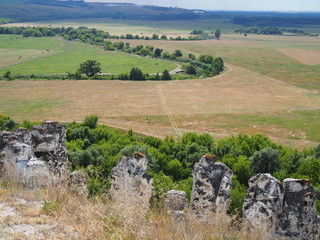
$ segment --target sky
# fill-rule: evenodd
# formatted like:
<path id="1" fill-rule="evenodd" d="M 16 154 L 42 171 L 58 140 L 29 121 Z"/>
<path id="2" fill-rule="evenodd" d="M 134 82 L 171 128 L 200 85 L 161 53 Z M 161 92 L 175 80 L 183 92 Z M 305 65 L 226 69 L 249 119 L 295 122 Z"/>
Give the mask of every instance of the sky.
<path id="1" fill-rule="evenodd" d="M 146 5 L 154 5 L 161 6 L 178 7 L 190 9 L 217 10 L 237 10 L 260 11 L 316 11 L 320 12 L 320 0 L 175 0 L 177 1 L 171 0 L 84 0 L 87 2 L 123 2 L 139 4 Z"/>

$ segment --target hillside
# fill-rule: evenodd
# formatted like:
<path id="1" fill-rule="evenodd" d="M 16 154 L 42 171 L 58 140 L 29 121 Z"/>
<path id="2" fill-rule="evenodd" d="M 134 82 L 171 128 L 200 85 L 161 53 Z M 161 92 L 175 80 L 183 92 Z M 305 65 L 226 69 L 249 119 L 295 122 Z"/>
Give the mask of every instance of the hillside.
<path id="1" fill-rule="evenodd" d="M 42 0 L 34 0 L 30 1 L 26 0 L 16 0 L 12 1 L 6 0 L 0 0 L 0 18 L 8 18 L 17 21 L 33 21 L 38 20 L 83 18 L 98 18 L 105 17 L 117 19 L 148 19 L 146 20 L 159 19 L 167 20 L 174 19 L 197 19 L 199 15 L 190 10 L 188 10 L 177 8 L 170 8 L 150 6 L 142 6 L 131 4 L 125 4 L 111 5 L 104 3 L 88 3 L 80 1 L 64 1 L 52 0 L 48 1 Z"/>

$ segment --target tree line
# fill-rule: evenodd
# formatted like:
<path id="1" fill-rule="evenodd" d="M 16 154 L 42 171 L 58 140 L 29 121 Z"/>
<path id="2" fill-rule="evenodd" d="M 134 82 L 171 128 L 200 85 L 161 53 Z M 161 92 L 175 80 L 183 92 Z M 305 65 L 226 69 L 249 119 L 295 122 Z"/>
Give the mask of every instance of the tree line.
<path id="1" fill-rule="evenodd" d="M 272 35 L 282 35 L 285 33 L 291 33 L 299 35 L 312 36 L 318 36 L 318 34 L 314 34 L 305 32 L 301 30 L 295 29 L 289 29 L 273 27 L 261 27 L 254 26 L 256 27 L 246 27 L 238 28 L 234 30 L 235 33 L 246 34 L 253 34 Z"/>
<path id="2" fill-rule="evenodd" d="M 269 16 L 238 16 L 233 18 L 233 20 L 232 20 L 234 24 L 239 24 L 247 26 L 277 26 L 308 25 L 320 25 L 320 17 L 290 17 L 284 16 L 286 17 L 274 16 L 275 17 Z"/>
<path id="3" fill-rule="evenodd" d="M 235 172 L 232 183 L 230 213 L 241 215 L 242 204 L 247 191 L 249 178 L 257 173 L 266 172 L 270 173 L 280 180 L 287 178 L 307 178 L 311 180 L 316 192 L 318 199 L 320 198 L 320 144 L 312 148 L 306 148 L 301 151 L 275 143 L 265 136 L 260 134 L 251 135 L 242 134 L 231 136 L 223 139 L 215 140 L 208 134 L 184 133 L 178 140 L 171 136 L 167 136 L 163 139 L 150 136 L 135 135 L 132 130 L 122 131 L 103 125 L 98 125 L 99 116 L 89 115 L 80 123 L 68 123 L 67 138 L 67 146 L 69 159 L 72 169 L 83 169 L 89 177 L 88 185 L 90 196 L 107 192 L 110 186 L 109 178 L 112 169 L 122 156 L 130 156 L 138 152 L 143 153 L 149 158 L 148 172 L 154 177 L 154 190 L 152 203 L 156 207 L 167 191 L 173 189 L 186 191 L 189 200 L 192 187 L 192 167 L 199 161 L 200 157 L 206 154 L 210 154 L 228 166 Z M 31 129 L 33 124 L 28 121 L 18 124 L 8 116 L 0 115 L 0 130 L 11 130 L 21 126 Z M 320 212 L 320 199 L 316 206 L 319 214 Z"/>
<path id="4" fill-rule="evenodd" d="M 106 39 L 120 39 L 153 40 L 169 40 L 176 41 L 197 40 L 212 39 L 213 37 L 201 30 L 195 30 L 190 33 L 191 35 L 186 38 L 181 36 L 173 37 L 168 37 L 167 35 L 163 35 L 153 34 L 152 36 L 148 36 L 133 34 L 128 33 L 124 35 L 111 35 L 107 32 L 102 30 L 98 30 L 95 28 L 90 28 L 83 26 L 77 28 L 69 27 L 0 27 L 0 34 L 12 34 L 21 35 L 24 37 L 52 37 L 58 35 L 62 36 L 67 40 L 80 40 L 84 42 L 102 42 Z M 217 39 L 217 32 L 221 31 L 218 28 L 215 33 L 214 33 Z M 201 31 L 201 34 L 200 34 L 196 31 Z"/>

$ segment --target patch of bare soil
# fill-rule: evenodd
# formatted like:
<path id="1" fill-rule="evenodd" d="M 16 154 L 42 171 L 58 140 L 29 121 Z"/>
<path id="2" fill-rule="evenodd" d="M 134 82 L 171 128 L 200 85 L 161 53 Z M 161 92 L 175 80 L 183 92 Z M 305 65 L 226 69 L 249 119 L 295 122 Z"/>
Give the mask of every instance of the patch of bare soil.
<path id="1" fill-rule="evenodd" d="M 318 65 L 320 64 L 320 51 L 313 50 L 309 49 L 293 49 L 289 48 L 291 49 L 276 49 L 280 52 L 300 62 L 304 64 L 313 65 L 313 66 Z"/>

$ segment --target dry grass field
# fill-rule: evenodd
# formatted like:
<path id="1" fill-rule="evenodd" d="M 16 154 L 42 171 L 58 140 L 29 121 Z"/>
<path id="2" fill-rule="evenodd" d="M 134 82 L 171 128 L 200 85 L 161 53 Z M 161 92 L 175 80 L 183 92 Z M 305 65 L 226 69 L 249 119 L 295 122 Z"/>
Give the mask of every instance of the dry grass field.
<path id="1" fill-rule="evenodd" d="M 260 132 L 266 134 L 278 142 L 296 146 L 314 145 L 317 139 L 308 138 L 306 129 L 300 128 L 292 129 L 285 125 L 252 121 L 243 122 L 243 115 L 265 116 L 263 115 L 274 116 L 280 115 L 291 116 L 294 111 L 311 111 L 320 108 L 320 95 L 316 92 L 300 88 L 262 75 L 234 65 L 230 65 L 226 73 L 220 76 L 206 79 L 173 81 L 166 82 L 150 81 L 145 82 L 121 81 L 24 81 L 0 82 L 0 113 L 6 113 L 18 121 L 27 119 L 35 121 L 50 119 L 61 121 L 81 121 L 86 115 L 95 114 L 100 115 L 100 122 L 110 124 L 118 127 L 131 128 L 136 131 L 151 135 L 162 136 L 169 134 L 175 134 L 160 97 L 158 87 L 160 85 L 169 111 L 173 116 L 181 132 L 193 131 L 210 133 L 216 138 L 224 137 L 228 135 L 243 132 L 251 134 Z M 315 118 L 313 124 L 320 123 L 319 112 L 314 112 Z"/>
<path id="2" fill-rule="evenodd" d="M 208 219 L 205 223 L 195 216 L 190 212 L 186 212 L 183 220 L 177 221 L 168 215 L 157 211 L 151 211 L 145 214 L 141 207 L 131 203 L 130 201 L 126 204 L 112 203 L 107 196 L 88 198 L 70 193 L 65 187 L 53 187 L 49 189 L 30 190 L 11 185 L 9 186 L 0 186 L 0 239 L 20 239 L 29 240 L 52 239 L 62 240 L 67 239 L 87 240 L 90 239 L 109 239 L 130 240 L 139 239 L 143 240 L 162 239 L 192 240 L 209 239 L 232 239 L 261 240 L 263 235 L 262 231 L 248 232 L 246 225 L 238 221 L 235 217 L 227 216 L 223 214 L 216 214 Z"/>
<path id="3" fill-rule="evenodd" d="M 320 64 L 320 50 L 317 51 L 309 49 L 292 49 L 286 48 L 288 49 L 278 49 L 278 51 L 304 64 L 307 64 L 315 66 Z"/>
<path id="4" fill-rule="evenodd" d="M 172 52 L 176 49 L 182 50 L 183 54 L 194 53 L 195 55 L 204 54 L 212 54 L 223 58 L 227 62 L 270 77 L 304 88 L 311 89 L 320 89 L 320 69 L 319 65 L 320 53 L 320 37 L 288 36 L 277 36 L 255 35 L 249 35 L 246 37 L 240 34 L 222 34 L 221 40 L 191 41 L 148 41 L 149 44 L 162 48 L 166 51 Z M 130 45 L 141 44 L 146 44 L 146 41 L 142 40 L 138 41 L 131 41 Z"/>
<path id="5" fill-rule="evenodd" d="M 8 114 L 18 121 L 28 120 L 39 121 L 46 119 L 62 121 L 82 121 L 86 115 L 95 114 L 100 115 L 100 122 L 126 129 L 131 128 L 135 131 L 150 135 L 162 137 L 168 134 L 175 135 L 180 132 L 192 131 L 209 133 L 216 139 L 243 132 L 248 134 L 261 133 L 267 135 L 277 142 L 300 148 L 317 145 L 320 141 L 320 37 L 251 35 L 231 34 L 222 33 L 221 40 L 189 41 L 166 41 L 124 40 L 134 46 L 139 44 L 156 46 L 170 52 L 180 49 L 186 57 L 190 52 L 198 56 L 202 54 L 211 54 L 222 57 L 228 66 L 223 74 L 214 78 L 163 82 L 152 81 L 142 82 L 118 81 L 26 81 L 0 82 L 0 113 Z M 77 27 L 84 25 L 110 31 L 111 34 L 133 33 L 144 34 L 151 33 L 175 35 L 183 35 L 198 27 L 194 24 L 178 23 L 174 26 L 170 21 L 148 23 L 136 21 L 131 22 L 119 20 L 114 23 L 103 20 L 96 23 L 77 22 L 76 26 L 72 20 L 64 25 Z M 210 31 L 222 23 L 201 22 L 205 30 Z M 51 26 L 61 26 L 61 22 L 53 22 Z M 174 129 L 173 124 L 179 131 Z"/>

